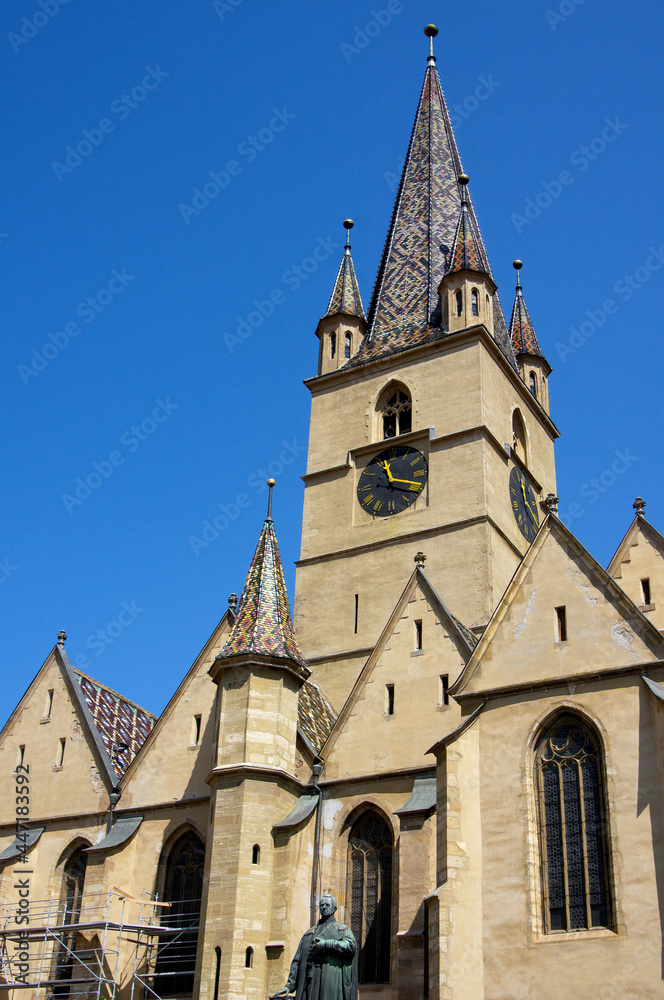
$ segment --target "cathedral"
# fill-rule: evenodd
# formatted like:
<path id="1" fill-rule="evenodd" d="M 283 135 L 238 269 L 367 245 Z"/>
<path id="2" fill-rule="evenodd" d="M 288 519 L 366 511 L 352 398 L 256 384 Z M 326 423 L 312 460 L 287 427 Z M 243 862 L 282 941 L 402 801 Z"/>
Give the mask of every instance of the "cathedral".
<path id="1" fill-rule="evenodd" d="M 12 1000 L 64 997 L 81 1000 L 262 1000 L 284 988 L 300 937 L 316 920 L 319 897 L 330 893 L 356 940 L 360 997 L 385 1000 L 554 1000 L 579 993 L 594 1000 L 656 1000 L 663 992 L 664 829 L 664 539 L 646 518 L 645 501 L 637 497 L 608 568 L 601 567 L 557 516 L 554 444 L 559 432 L 550 411 L 547 364 L 515 260 L 516 290 L 508 312 L 500 302 L 436 68 L 433 25 L 428 25 L 429 54 L 408 150 L 372 295 L 365 312 L 348 236 L 329 302 L 317 325 L 317 372 L 307 379 L 311 413 L 301 538 L 292 615 L 278 545 L 278 485 L 270 500 L 240 598 L 236 594 L 159 718 L 71 665 L 63 631 L 0 734 L 0 986 Z"/>

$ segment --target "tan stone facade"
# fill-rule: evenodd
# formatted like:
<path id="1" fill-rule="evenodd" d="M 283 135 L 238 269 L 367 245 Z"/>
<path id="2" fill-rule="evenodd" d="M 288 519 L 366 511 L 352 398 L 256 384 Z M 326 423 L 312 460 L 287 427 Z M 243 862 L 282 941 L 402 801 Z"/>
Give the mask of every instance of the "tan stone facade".
<path id="1" fill-rule="evenodd" d="M 312 404 L 300 554 L 292 625 L 271 517 L 264 524 L 240 603 L 228 609 L 159 719 L 71 667 L 62 634 L 0 735 L 0 983 L 14 1000 L 42 1000 L 44 996 L 262 1000 L 285 985 L 291 958 L 322 894 L 331 892 L 358 941 L 360 997 L 382 1000 L 555 1000 L 574 992 L 593 1000 L 652 1000 L 663 995 L 661 917 L 664 880 L 664 539 L 645 519 L 642 505 L 605 571 L 556 518 L 554 444 L 558 432 L 549 414 L 548 371 L 536 338 L 521 299 L 520 351 L 503 315 L 469 202 L 463 220 L 477 271 L 453 271 L 441 254 L 433 270 L 427 235 L 436 228 L 457 248 L 467 181 L 450 172 L 458 156 L 431 57 L 373 304 L 365 319 L 347 246 L 328 311 L 318 325 L 318 374 L 308 381 Z M 369 469 L 392 505 L 412 487 L 413 501 L 377 514 L 362 504 L 357 485 Z M 379 456 L 394 448 L 425 456 L 426 478 Z M 28 797 L 30 821 L 17 833 L 14 808 Z M 414 225 L 422 215 L 437 225 Z"/>

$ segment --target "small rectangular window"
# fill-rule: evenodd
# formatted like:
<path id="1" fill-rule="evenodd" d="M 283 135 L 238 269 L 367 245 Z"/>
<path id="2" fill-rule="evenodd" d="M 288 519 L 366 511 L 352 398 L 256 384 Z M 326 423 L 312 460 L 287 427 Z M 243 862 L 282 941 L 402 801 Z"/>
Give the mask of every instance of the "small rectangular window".
<path id="1" fill-rule="evenodd" d="M 57 762 L 57 766 L 63 766 L 65 752 L 66 740 L 65 738 L 60 738 L 59 743 L 59 748 Z"/>
<path id="2" fill-rule="evenodd" d="M 555 608 L 558 641 L 562 642 L 567 640 L 567 628 L 566 607 L 563 606 Z"/>
<path id="3" fill-rule="evenodd" d="M 651 599 L 650 578 L 641 579 L 641 585 L 643 601 L 643 605 L 648 605 L 652 603 Z"/>
<path id="4" fill-rule="evenodd" d="M 386 687 L 386 714 L 390 716 L 394 714 L 394 684 L 387 684 Z"/>
<path id="5" fill-rule="evenodd" d="M 354 598 L 354 634 L 357 634 L 358 630 L 358 624 L 359 602 L 359 595 L 355 593 Z"/>
<path id="6" fill-rule="evenodd" d="M 422 642 L 423 642 L 422 624 L 421 620 L 414 620 L 415 632 L 415 650 L 422 650 L 423 646 Z"/>
<path id="7" fill-rule="evenodd" d="M 54 689 L 49 689 L 47 692 L 44 708 L 43 715 L 44 718 L 50 718 L 52 710 Z"/>
<path id="8" fill-rule="evenodd" d="M 16 759 L 16 766 L 22 765 L 24 763 L 25 751 L 25 745 L 19 745 L 18 747 Z"/>
<path id="9" fill-rule="evenodd" d="M 191 743 L 193 745 L 197 745 L 200 743 L 201 725 L 201 715 L 199 714 L 193 716 L 192 724 Z"/>
<path id="10" fill-rule="evenodd" d="M 449 705 L 449 675 L 440 675 L 441 687 L 441 705 Z"/>

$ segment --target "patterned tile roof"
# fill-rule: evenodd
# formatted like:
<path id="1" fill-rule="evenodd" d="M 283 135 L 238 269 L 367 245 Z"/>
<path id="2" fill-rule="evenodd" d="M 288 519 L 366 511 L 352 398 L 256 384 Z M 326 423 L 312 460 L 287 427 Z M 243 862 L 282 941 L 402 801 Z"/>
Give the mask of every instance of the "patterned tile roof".
<path id="1" fill-rule="evenodd" d="M 434 65 L 430 64 L 427 68 L 407 155 L 368 314 L 369 329 L 358 351 L 345 367 L 356 367 L 376 358 L 392 354 L 446 336 L 442 329 L 438 287 L 449 265 L 461 211 L 461 187 L 457 178 L 463 171 L 439 77 Z M 494 337 L 512 366 L 517 368 L 499 299 L 494 295 Z M 491 276 L 488 260 L 470 197 L 468 213 L 483 271 Z"/>
<path id="2" fill-rule="evenodd" d="M 235 620 L 227 641 L 217 658 L 222 658 L 249 652 L 291 659 L 302 666 L 306 666 L 297 644 L 293 631 L 289 605 L 277 541 L 272 520 L 268 518 L 264 523 L 237 610 Z"/>
<path id="3" fill-rule="evenodd" d="M 72 673 L 79 685 L 107 752 L 119 777 L 123 775 L 147 738 L 157 721 L 157 717 L 110 689 L 77 670 L 73 668 Z M 128 750 L 121 752 L 116 749 L 120 743 L 128 744 Z"/>
<path id="4" fill-rule="evenodd" d="M 365 319 L 365 315 L 349 246 L 345 250 L 325 316 L 331 316 L 341 313 Z"/>
<path id="5" fill-rule="evenodd" d="M 334 713 L 324 697 L 320 689 L 312 681 L 305 681 L 299 692 L 298 715 L 298 726 L 304 733 L 316 752 L 320 751 L 331 731 L 336 720 Z"/>
<path id="6" fill-rule="evenodd" d="M 483 257 L 477 236 L 473 228 L 465 200 L 462 205 L 449 268 L 449 273 L 454 273 L 462 271 L 472 271 L 488 275 L 488 271 Z"/>
<path id="7" fill-rule="evenodd" d="M 517 357 L 524 354 L 540 357 L 544 357 L 539 345 L 529 313 L 523 297 L 521 285 L 518 283 L 509 329 L 514 353 Z"/>

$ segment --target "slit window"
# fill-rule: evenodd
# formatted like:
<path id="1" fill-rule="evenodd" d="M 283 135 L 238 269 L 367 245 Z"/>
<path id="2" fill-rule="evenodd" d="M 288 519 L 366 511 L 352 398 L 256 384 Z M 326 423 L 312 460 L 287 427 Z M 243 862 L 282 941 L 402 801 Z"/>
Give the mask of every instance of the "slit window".
<path id="1" fill-rule="evenodd" d="M 65 752 L 66 740 L 65 738 L 60 738 L 59 741 L 58 754 L 56 760 L 57 767 L 63 766 Z"/>
<path id="2" fill-rule="evenodd" d="M 218 1000 L 219 996 L 220 973 L 221 959 L 221 948 L 218 946 L 215 947 L 215 978 L 213 1000 Z"/>
<path id="3" fill-rule="evenodd" d="M 414 620 L 415 634 L 415 650 L 422 650 L 423 646 L 422 644 L 423 640 L 422 621 L 420 620 Z"/>
<path id="4" fill-rule="evenodd" d="M 17 750 L 16 765 L 17 767 L 23 765 L 24 761 L 25 753 L 25 745 L 19 745 Z"/>
<path id="5" fill-rule="evenodd" d="M 441 687 L 441 704 L 445 706 L 449 705 L 449 675 L 440 675 Z"/>
<path id="6" fill-rule="evenodd" d="M 537 391 L 536 378 L 535 374 L 532 370 L 529 375 L 529 387 L 531 394 L 535 397 L 537 397 Z"/>
<path id="7" fill-rule="evenodd" d="M 344 350 L 344 357 L 348 360 L 351 356 L 351 350 L 352 342 L 350 333 L 345 333 Z"/>
<path id="8" fill-rule="evenodd" d="M 336 333 L 332 333 L 330 336 L 330 358 L 334 360 L 336 353 Z"/>
<path id="9" fill-rule="evenodd" d="M 478 293 L 476 289 L 472 289 L 471 294 L 471 307 L 473 316 L 479 316 L 479 306 Z"/>
<path id="10" fill-rule="evenodd" d="M 461 290 L 457 290 L 455 294 L 456 304 L 456 314 L 459 318 L 462 314 L 463 308 L 463 298 Z"/>
<path id="11" fill-rule="evenodd" d="M 557 634 L 557 638 L 559 642 L 563 642 L 567 640 L 567 623 L 566 608 L 565 606 L 555 607 Z"/>
<path id="12" fill-rule="evenodd" d="M 253 963 L 254 951 L 252 947 L 247 947 L 245 954 L 245 968 L 251 969 L 253 967 Z"/>
<path id="13" fill-rule="evenodd" d="M 255 844 L 252 849 L 252 864 L 256 865 L 260 865 L 260 845 Z"/>
<path id="14" fill-rule="evenodd" d="M 640 580 L 641 584 L 643 603 L 644 605 L 648 605 L 652 604 L 651 597 L 650 578 L 645 578 Z"/>
<path id="15" fill-rule="evenodd" d="M 200 745 L 201 727 L 201 714 L 193 715 L 191 737 L 191 745 Z"/>
<path id="16" fill-rule="evenodd" d="M 47 692 L 43 715 L 44 718 L 50 718 L 52 711 L 54 689 L 49 689 Z"/>
<path id="17" fill-rule="evenodd" d="M 386 713 L 389 717 L 394 714 L 394 684 L 387 684 L 386 687 Z"/>
<path id="18" fill-rule="evenodd" d="M 354 598 L 354 634 L 357 634 L 358 630 L 359 601 L 359 595 L 355 593 Z"/>

